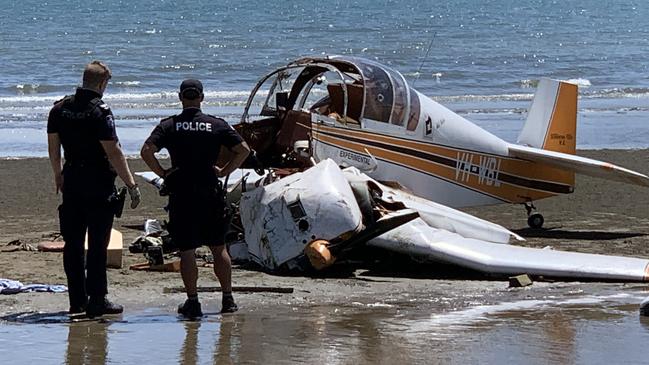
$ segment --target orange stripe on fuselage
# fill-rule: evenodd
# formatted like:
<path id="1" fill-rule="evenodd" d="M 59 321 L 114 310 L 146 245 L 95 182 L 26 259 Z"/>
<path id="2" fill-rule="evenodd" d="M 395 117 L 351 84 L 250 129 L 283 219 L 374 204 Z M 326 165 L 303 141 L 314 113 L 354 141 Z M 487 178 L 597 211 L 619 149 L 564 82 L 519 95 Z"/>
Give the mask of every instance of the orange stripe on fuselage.
<path id="1" fill-rule="evenodd" d="M 501 161 L 500 170 L 516 176 L 523 177 L 528 179 L 545 181 L 574 186 L 574 174 L 545 164 L 518 159 L 497 155 L 437 145 L 430 143 L 393 137 L 372 132 L 362 131 L 343 128 L 339 128 L 331 127 L 320 124 L 314 124 L 314 128 L 320 128 L 324 131 L 349 135 L 371 141 L 378 141 L 423 151 L 447 158 L 457 159 L 459 153 L 470 153 L 475 161 L 471 161 L 475 164 L 479 163 L 480 156 L 487 157 L 496 157 Z"/>
<path id="2" fill-rule="evenodd" d="M 415 141 L 402 139 L 379 134 L 341 128 L 328 127 L 321 124 L 313 124 L 315 138 L 327 143 L 335 145 L 362 154 L 366 154 L 365 149 L 377 158 L 420 171 L 427 174 L 436 176 L 458 185 L 482 192 L 495 198 L 515 203 L 519 203 L 554 196 L 556 192 L 530 188 L 497 180 L 497 175 L 486 176 L 473 172 L 420 158 L 407 153 L 396 152 L 389 149 L 372 146 L 368 144 L 377 141 L 383 143 L 426 152 L 454 161 L 459 166 L 475 166 L 484 165 L 486 161 L 490 162 L 492 167 L 497 167 L 491 171 L 505 172 L 510 175 L 522 177 L 526 179 L 562 184 L 563 181 L 555 179 L 562 171 L 537 163 L 489 154 L 480 153 L 473 151 L 452 148 Z M 350 136 L 368 143 L 349 141 L 345 136 Z M 555 170 L 552 174 L 548 169 Z M 319 131 L 331 134 L 326 135 Z"/>

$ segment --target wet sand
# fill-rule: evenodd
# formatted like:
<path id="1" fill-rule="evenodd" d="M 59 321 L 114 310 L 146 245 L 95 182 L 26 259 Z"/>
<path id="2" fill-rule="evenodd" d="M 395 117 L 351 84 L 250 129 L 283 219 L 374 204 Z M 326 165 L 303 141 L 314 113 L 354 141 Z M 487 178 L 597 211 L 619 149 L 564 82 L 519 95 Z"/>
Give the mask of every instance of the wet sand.
<path id="1" fill-rule="evenodd" d="M 623 255 L 648 258 L 649 251 L 649 189 L 582 176 L 578 176 L 575 193 L 540 201 L 535 205 L 545 217 L 545 230 L 532 230 L 527 228 L 525 211 L 522 206 L 504 205 L 466 209 L 470 213 L 502 225 L 524 236 L 528 241 L 519 244 L 535 247 L 551 246 L 557 249 L 585 252 Z M 0 250 L 10 249 L 9 242 L 16 240 L 35 246 L 59 229 L 55 211 L 61 197 L 54 193 L 47 159 L 20 159 L 16 160 L 0 160 Z M 166 219 L 163 209 L 165 202 L 154 188 L 146 184 L 140 184 L 142 188 L 142 204 L 135 210 L 125 209 L 124 216 L 113 225 L 124 234 L 124 264 L 123 269 L 108 269 L 110 297 L 134 310 L 144 309 L 152 305 L 173 310 L 176 304 L 183 299 L 183 294 L 162 294 L 162 287 L 181 286 L 178 273 L 137 272 L 128 269 L 130 264 L 146 261 L 141 254 L 130 254 L 127 249 L 129 243 L 139 235 L 140 231 L 129 227 L 141 226 L 146 218 Z M 256 293 L 237 296 L 243 307 L 253 308 L 265 304 L 299 300 L 323 304 L 344 300 L 350 296 L 375 296 L 385 292 L 416 290 L 429 286 L 430 282 L 400 278 L 383 278 L 373 281 L 361 280 L 363 271 L 359 270 L 356 278 L 318 279 L 273 276 L 236 267 L 233 274 L 235 286 L 270 286 L 295 287 L 295 294 Z M 25 283 L 65 284 L 61 253 L 18 252 L 0 252 L 0 277 L 17 280 Z M 67 296 L 63 294 L 33 294 L 0 296 L 0 313 L 9 313 L 18 310 L 55 311 L 67 308 Z M 600 150 L 596 151 L 580 151 L 579 155 L 609 161 L 643 173 L 649 172 L 649 150 Z M 216 286 L 210 268 L 201 268 L 199 285 Z M 128 160 L 133 172 L 146 170 L 141 160 Z M 204 296 L 218 305 L 218 295 L 210 294 Z M 429 278 L 437 277 L 434 272 Z"/>

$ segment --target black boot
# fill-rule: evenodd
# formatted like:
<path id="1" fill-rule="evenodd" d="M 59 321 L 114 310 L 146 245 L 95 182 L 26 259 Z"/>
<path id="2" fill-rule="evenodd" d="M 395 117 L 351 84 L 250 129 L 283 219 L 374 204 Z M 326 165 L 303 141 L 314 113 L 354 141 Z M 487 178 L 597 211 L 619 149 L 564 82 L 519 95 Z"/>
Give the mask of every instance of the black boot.
<path id="1" fill-rule="evenodd" d="M 222 300 L 222 308 L 220 313 L 233 313 L 237 311 L 238 307 L 234 300 L 232 295 L 230 294 L 231 295 L 224 294 Z"/>
<path id="2" fill-rule="evenodd" d="M 87 298 L 86 300 L 76 301 L 74 302 L 76 303 L 71 303 L 69 309 L 68 314 L 73 315 L 83 313 L 86 311 L 86 308 L 88 304 Z"/>
<path id="3" fill-rule="evenodd" d="M 203 315 L 200 302 L 196 299 L 187 299 L 184 304 L 180 305 L 178 309 L 178 313 L 189 319 L 193 319 L 202 317 Z"/>
<path id="4" fill-rule="evenodd" d="M 106 314 L 119 314 L 123 312 L 123 307 L 120 305 L 112 303 L 104 297 L 99 298 L 91 297 L 89 301 L 88 305 L 86 309 L 86 314 L 92 318 Z"/>

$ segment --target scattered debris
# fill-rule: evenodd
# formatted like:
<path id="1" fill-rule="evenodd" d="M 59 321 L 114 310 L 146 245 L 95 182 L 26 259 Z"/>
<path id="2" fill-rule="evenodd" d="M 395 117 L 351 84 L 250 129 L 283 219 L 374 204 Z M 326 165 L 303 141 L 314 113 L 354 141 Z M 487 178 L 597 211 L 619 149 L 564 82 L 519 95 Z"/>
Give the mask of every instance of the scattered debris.
<path id="1" fill-rule="evenodd" d="M 61 233 L 56 231 L 54 232 L 50 232 L 42 234 L 41 237 L 47 239 L 38 243 L 37 246 L 38 251 L 45 252 L 62 252 L 65 244 Z"/>
<path id="2" fill-rule="evenodd" d="M 162 224 L 157 220 L 153 219 L 147 219 L 144 224 L 144 231 L 146 236 L 155 236 L 159 237 L 165 233 L 165 229 L 164 229 Z"/>
<path id="3" fill-rule="evenodd" d="M 523 275 L 520 275 L 509 277 L 509 287 L 524 287 L 532 285 L 533 283 L 530 277 L 526 274 L 521 274 Z"/>
<path id="4" fill-rule="evenodd" d="M 143 253 L 148 262 L 152 266 L 159 266 L 164 264 L 165 254 L 169 254 L 178 251 L 178 249 L 173 243 L 170 236 L 159 221 L 152 219 L 147 219 L 144 224 L 144 230 L 143 234 L 137 237 L 129 246 L 129 253 Z"/>
<path id="5" fill-rule="evenodd" d="M 112 320 L 101 317 L 90 318 L 84 313 L 70 315 L 67 311 L 51 312 L 29 311 L 16 313 L 0 317 L 0 321 L 12 322 L 30 324 L 51 324 L 72 323 L 85 322 L 108 323 L 114 322 Z"/>
<path id="6" fill-rule="evenodd" d="M 34 251 L 38 250 L 32 245 L 27 243 L 28 242 L 23 242 L 19 239 L 11 241 L 5 246 L 16 246 L 11 248 L 2 250 L 2 252 L 7 252 L 26 251 Z"/>
<path id="7" fill-rule="evenodd" d="M 68 290 L 66 286 L 62 285 L 38 284 L 31 284 L 25 285 L 19 281 L 7 279 L 0 278 L 0 294 L 6 295 L 7 294 L 14 294 L 28 292 L 49 292 L 58 293 L 65 292 Z"/>
<path id="8" fill-rule="evenodd" d="M 65 242 L 63 241 L 42 241 L 37 244 L 37 247 L 38 251 L 45 252 L 62 252 L 64 248 Z"/>
<path id="9" fill-rule="evenodd" d="M 61 233 L 57 231 L 53 231 L 53 232 L 42 233 L 41 238 L 48 238 L 52 241 L 58 241 L 63 240 L 62 234 Z"/>
<path id="10" fill-rule="evenodd" d="M 140 263 L 131 265 L 130 268 L 131 270 L 144 271 L 149 271 L 172 272 L 180 272 L 180 260 L 175 261 L 169 262 L 159 265 L 153 265 L 149 263 Z"/>

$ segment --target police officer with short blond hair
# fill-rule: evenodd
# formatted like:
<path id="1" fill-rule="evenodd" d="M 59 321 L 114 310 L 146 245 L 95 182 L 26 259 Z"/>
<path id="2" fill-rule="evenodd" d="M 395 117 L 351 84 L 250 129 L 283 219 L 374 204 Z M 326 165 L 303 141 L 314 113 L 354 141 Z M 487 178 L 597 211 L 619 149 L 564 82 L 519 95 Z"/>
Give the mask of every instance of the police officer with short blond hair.
<path id="1" fill-rule="evenodd" d="M 250 151 L 247 145 L 233 128 L 223 119 L 202 113 L 200 107 L 204 97 L 202 84 L 199 80 L 189 79 L 181 82 L 179 96 L 184 108 L 180 114 L 164 119 L 155 128 L 143 146 L 141 152 L 142 158 L 152 171 L 165 179 L 165 185 L 169 194 L 169 232 L 174 243 L 181 249 L 181 274 L 188 298 L 179 308 L 178 312 L 188 318 L 202 317 L 202 310 L 198 299 L 196 286 L 198 273 L 195 258 L 195 249 L 205 244 L 211 249 L 214 259 L 214 271 L 222 287 L 222 313 L 233 312 L 238 309 L 232 296 L 231 273 L 231 261 L 225 246 L 225 238 L 229 225 L 226 212 L 223 188 L 218 178 L 226 176 L 239 167 L 247 157 Z M 154 154 L 164 148 L 168 150 L 171 160 L 171 168 L 166 170 L 160 164 Z M 229 150 L 233 156 L 222 166 L 218 166 L 217 162 L 222 147 Z"/>
<path id="2" fill-rule="evenodd" d="M 110 69 L 101 61 L 94 61 L 86 65 L 83 74 L 83 82 L 74 95 L 67 96 L 56 103 L 50 112 L 47 125 L 49 155 L 57 192 L 62 191 L 63 201 L 59 209 L 60 229 L 65 242 L 63 259 L 68 285 L 71 315 L 84 312 L 91 317 L 123 312 L 123 308 L 108 301 L 106 266 L 108 247 L 115 209 L 111 199 L 115 197 L 115 178 L 118 174 L 127 186 L 131 199 L 131 207 L 135 208 L 140 202 L 140 193 L 126 162 L 117 138 L 113 115 L 109 107 L 101 99 L 111 76 Z M 84 258 L 84 244 L 86 233 L 88 238 L 88 256 Z M 64 152 L 64 162 L 62 165 L 61 148 Z"/>

